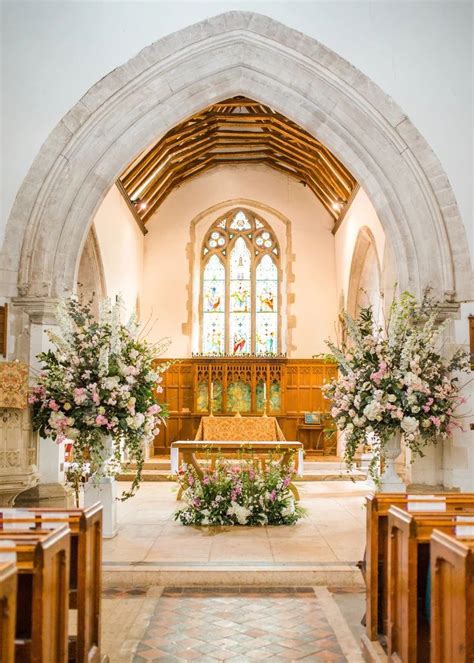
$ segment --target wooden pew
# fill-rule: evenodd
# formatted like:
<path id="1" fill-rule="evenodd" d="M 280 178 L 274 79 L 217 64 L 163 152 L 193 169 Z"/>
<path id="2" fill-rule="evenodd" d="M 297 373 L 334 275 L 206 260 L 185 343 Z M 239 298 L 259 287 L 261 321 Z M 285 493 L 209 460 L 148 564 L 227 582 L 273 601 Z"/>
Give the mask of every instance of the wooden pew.
<path id="1" fill-rule="evenodd" d="M 431 663 L 472 663 L 474 659 L 474 538 L 469 539 L 451 536 L 435 529 L 431 536 L 430 547 L 431 583 Z"/>
<path id="2" fill-rule="evenodd" d="M 405 509 L 410 502 L 410 508 L 415 510 L 418 504 L 420 509 L 426 510 L 427 504 L 433 501 L 432 497 L 445 499 L 446 508 L 454 509 L 467 507 L 474 504 L 474 493 L 438 493 L 431 495 L 418 495 L 394 493 L 376 493 L 368 496 L 366 502 L 366 516 L 367 520 L 366 533 L 367 538 L 366 553 L 366 570 L 367 592 L 366 619 L 366 631 L 369 641 L 376 641 L 380 635 L 387 635 L 387 612 L 388 598 L 387 594 L 388 524 L 388 510 L 393 505 Z"/>
<path id="3" fill-rule="evenodd" d="M 17 572 L 15 561 L 0 561 L 0 659 L 1 663 L 14 663 L 15 637 L 16 615 Z"/>
<path id="4" fill-rule="evenodd" d="M 429 625 L 424 613 L 429 563 L 429 541 L 434 528 L 453 535 L 458 521 L 463 516 L 474 516 L 474 510 L 453 510 L 442 513 L 414 513 L 392 506 L 388 514 L 388 532 L 389 540 L 388 563 L 388 660 L 393 662 L 414 663 L 424 663 L 430 661 Z"/>
<path id="5" fill-rule="evenodd" d="M 40 530 L 33 532 L 22 530 L 10 530 L 0 533 L 0 552 L 15 552 L 17 557 L 18 584 L 15 643 L 15 663 L 67 663 L 68 600 L 70 539 L 70 530 L 66 525 L 53 530 Z"/>
<path id="6" fill-rule="evenodd" d="M 77 635 L 69 635 L 69 647 L 68 660 L 78 663 L 96 663 L 101 660 L 100 649 L 100 623 L 102 580 L 101 568 L 102 562 L 102 507 L 100 502 L 86 509 L 73 508 L 67 509 L 33 509 L 19 510 L 19 516 L 15 516 L 15 510 L 4 510 L 5 517 L 0 519 L 0 532 L 3 525 L 24 524 L 33 528 L 42 527 L 46 529 L 67 523 L 71 531 L 71 545 L 69 587 L 69 608 L 77 611 Z M 30 518 L 24 516 L 26 511 L 31 514 Z"/>

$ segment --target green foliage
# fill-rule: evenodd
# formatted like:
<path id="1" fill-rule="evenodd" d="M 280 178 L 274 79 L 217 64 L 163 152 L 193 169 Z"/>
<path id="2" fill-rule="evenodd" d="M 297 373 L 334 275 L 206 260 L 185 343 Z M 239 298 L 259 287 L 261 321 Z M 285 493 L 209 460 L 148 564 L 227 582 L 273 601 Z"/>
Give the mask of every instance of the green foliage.
<path id="1" fill-rule="evenodd" d="M 166 369 L 166 364 L 155 369 L 154 361 L 165 345 L 154 346 L 139 338 L 137 325 L 132 318 L 126 325 L 121 323 L 121 301 L 112 304 L 108 299 L 102 302 L 100 320 L 94 320 L 89 303 L 80 302 L 75 296 L 60 303 L 57 314 L 60 333 L 49 333 L 52 349 L 38 355 L 42 369 L 29 400 L 33 407 L 33 426 L 45 438 L 51 438 L 59 443 L 64 441 L 73 443 L 73 460 L 67 469 L 67 476 L 77 492 L 79 483 L 89 476 L 96 482 L 106 476 L 116 476 L 134 460 L 137 470 L 131 489 L 123 493 L 122 500 L 134 494 L 141 480 L 145 447 L 156 435 L 167 413 L 156 401 L 156 396 L 161 390 L 159 373 Z"/>

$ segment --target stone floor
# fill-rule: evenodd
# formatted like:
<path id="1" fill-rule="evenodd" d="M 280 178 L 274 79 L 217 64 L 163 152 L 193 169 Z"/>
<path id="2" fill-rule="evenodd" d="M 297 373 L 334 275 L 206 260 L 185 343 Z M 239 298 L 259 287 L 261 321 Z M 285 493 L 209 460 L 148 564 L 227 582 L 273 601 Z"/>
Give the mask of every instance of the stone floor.
<path id="1" fill-rule="evenodd" d="M 360 618 L 364 610 L 364 595 L 360 590 L 332 587 L 265 588 L 257 590 L 249 587 L 212 589 L 204 588 L 155 587 L 129 589 L 109 588 L 104 595 L 103 652 L 109 655 L 111 663 L 142 663 L 151 661 L 172 662 L 198 661 L 203 663 L 229 660 L 234 663 L 264 660 L 279 662 L 300 661 L 362 663 L 363 659 L 358 644 L 362 630 Z"/>
<path id="2" fill-rule="evenodd" d="M 217 529 L 186 527 L 174 521 L 173 514 L 178 507 L 175 485 L 169 482 L 144 483 L 134 498 L 119 504 L 119 532 L 115 538 L 104 542 L 104 560 L 106 567 L 128 564 L 212 563 L 249 563 L 272 564 L 306 563 L 354 563 L 362 558 L 365 542 L 365 518 L 364 497 L 369 491 L 366 483 L 349 481 L 323 482 L 314 481 L 298 484 L 302 504 L 307 510 L 307 516 L 292 527 L 233 527 Z M 127 487 L 127 483 L 120 483 L 119 488 Z"/>
<path id="3" fill-rule="evenodd" d="M 366 483 L 313 481 L 299 484 L 301 503 L 308 515 L 293 527 L 231 527 L 218 529 L 185 527 L 173 520 L 177 507 L 175 484 L 163 482 L 145 483 L 134 498 L 119 505 L 119 530 L 116 538 L 104 542 L 103 652 L 109 655 L 111 663 L 205 661 L 329 661 L 359 663 L 363 661 L 358 644 L 362 630 L 359 622 L 365 610 L 362 578 L 353 565 L 363 556 L 365 536 L 364 497 L 370 491 Z M 350 578 L 346 585 L 339 585 L 341 578 Z M 343 574 L 351 566 L 351 574 Z"/>

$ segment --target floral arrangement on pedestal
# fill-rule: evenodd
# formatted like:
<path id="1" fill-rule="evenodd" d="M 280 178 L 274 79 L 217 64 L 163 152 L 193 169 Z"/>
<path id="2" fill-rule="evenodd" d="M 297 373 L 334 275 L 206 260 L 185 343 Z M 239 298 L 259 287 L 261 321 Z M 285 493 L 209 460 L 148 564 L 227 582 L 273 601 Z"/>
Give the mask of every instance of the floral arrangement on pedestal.
<path id="1" fill-rule="evenodd" d="M 72 461 L 68 467 L 67 476 L 77 492 L 79 483 L 87 476 L 98 482 L 102 477 L 115 477 L 133 461 L 136 463 L 136 474 L 130 489 L 122 494 L 122 500 L 132 496 L 140 484 L 146 447 L 158 433 L 167 413 L 156 401 L 155 394 L 162 392 L 160 373 L 168 367 L 165 363 L 155 368 L 153 360 L 168 346 L 166 341 L 154 346 L 139 337 L 139 327 L 133 315 L 127 324 L 121 324 L 122 302 L 118 297 L 114 304 L 108 298 L 101 303 L 99 320 L 94 320 L 90 304 L 73 296 L 59 303 L 57 314 L 59 333 L 51 331 L 48 335 L 53 348 L 37 356 L 43 367 L 28 399 L 33 408 L 33 427 L 45 438 L 51 438 L 57 442 L 72 441 Z"/>
<path id="2" fill-rule="evenodd" d="M 371 306 L 361 309 L 356 320 L 344 312 L 342 318 L 344 341 L 340 346 L 327 342 L 339 366 L 340 376 L 323 387 L 325 397 L 332 401 L 331 413 L 339 430 L 345 434 L 345 461 L 349 468 L 353 465 L 354 457 L 359 447 L 371 439 L 372 455 L 368 473 L 378 482 L 377 470 L 389 440 L 399 433 L 403 434 L 404 442 L 415 454 L 423 455 L 423 448 L 449 436 L 455 427 L 462 429 L 455 415 L 456 408 L 467 400 L 460 395 L 459 371 L 469 371 L 468 354 L 457 348 L 448 358 L 442 350 L 442 335 L 448 321 L 439 324 L 440 307 L 427 290 L 420 305 L 412 295 L 406 292 L 392 302 L 386 326 L 377 325 Z"/>
<path id="3" fill-rule="evenodd" d="M 265 472 L 261 471 L 252 457 L 232 461 L 218 457 L 214 468 L 204 469 L 202 477 L 191 464 L 183 464 L 178 471 L 177 480 L 182 490 L 186 507 L 176 512 L 175 519 L 186 525 L 206 525 L 215 526 L 244 525 L 251 526 L 274 525 L 293 525 L 305 514 L 305 510 L 297 504 L 289 487 L 294 475 L 294 467 L 282 465 L 277 460 L 271 460 L 267 463 Z"/>

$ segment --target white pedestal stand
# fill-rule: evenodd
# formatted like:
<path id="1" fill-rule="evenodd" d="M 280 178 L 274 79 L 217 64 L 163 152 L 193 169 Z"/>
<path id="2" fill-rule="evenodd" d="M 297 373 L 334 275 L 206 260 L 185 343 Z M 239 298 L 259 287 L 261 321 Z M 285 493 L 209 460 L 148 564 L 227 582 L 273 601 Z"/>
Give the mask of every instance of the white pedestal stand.
<path id="1" fill-rule="evenodd" d="M 401 433 L 397 432 L 388 440 L 383 450 L 383 455 L 385 463 L 385 468 L 381 480 L 380 492 L 391 493 L 401 493 L 406 492 L 406 486 L 395 470 L 395 461 L 401 453 Z"/>
<path id="2" fill-rule="evenodd" d="M 84 504 L 87 508 L 97 502 L 101 502 L 103 509 L 103 538 L 108 539 L 115 537 L 118 531 L 117 522 L 117 483 L 114 477 L 105 477 L 94 483 L 90 478 L 84 487 Z M 104 436 L 103 440 L 104 448 L 102 455 L 103 465 L 102 472 L 105 473 L 106 462 L 113 454 L 114 443 L 110 436 Z"/>
<path id="3" fill-rule="evenodd" d="M 115 537 L 118 531 L 117 522 L 117 483 L 115 479 L 111 477 L 105 477 L 96 485 L 90 480 L 84 485 L 84 506 L 87 507 L 91 506 L 97 502 L 101 502 L 103 509 L 103 538 L 108 539 Z"/>

